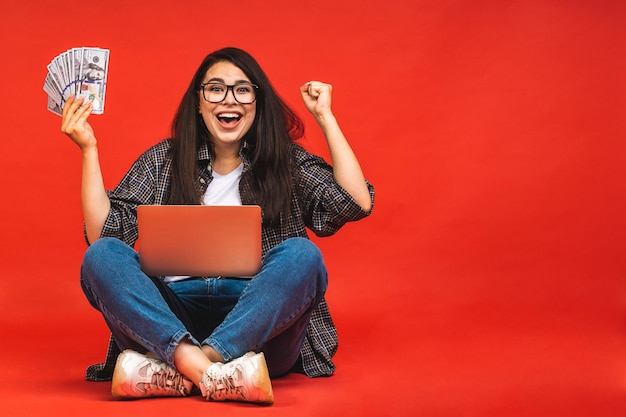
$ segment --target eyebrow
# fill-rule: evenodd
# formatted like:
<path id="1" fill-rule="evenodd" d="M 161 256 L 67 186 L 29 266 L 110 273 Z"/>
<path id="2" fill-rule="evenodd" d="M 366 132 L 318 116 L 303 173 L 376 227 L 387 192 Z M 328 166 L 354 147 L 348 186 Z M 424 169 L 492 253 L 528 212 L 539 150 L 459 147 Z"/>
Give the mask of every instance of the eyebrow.
<path id="1" fill-rule="evenodd" d="M 205 82 L 205 83 L 216 82 L 226 85 L 225 81 L 222 78 L 214 77 Z M 237 80 L 234 85 L 243 84 L 251 84 L 251 81 L 245 80 Z"/>

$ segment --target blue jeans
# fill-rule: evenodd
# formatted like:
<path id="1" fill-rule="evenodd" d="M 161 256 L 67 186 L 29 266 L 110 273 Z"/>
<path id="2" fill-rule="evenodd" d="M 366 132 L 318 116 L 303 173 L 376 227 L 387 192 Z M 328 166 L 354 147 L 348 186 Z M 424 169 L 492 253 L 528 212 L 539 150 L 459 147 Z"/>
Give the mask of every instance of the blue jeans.
<path id="1" fill-rule="evenodd" d="M 264 351 L 271 376 L 278 376 L 289 372 L 298 361 L 312 311 L 323 298 L 327 287 L 327 273 L 320 250 L 309 240 L 302 238 L 291 238 L 274 247 L 265 255 L 261 271 L 253 279 L 195 278 L 166 284 L 158 278 L 150 277 L 141 272 L 138 253 L 120 240 L 113 238 L 102 238 L 93 243 L 85 253 L 81 270 L 81 285 L 90 304 L 101 312 L 119 348 L 152 352 L 173 366 L 173 353 L 178 344 L 185 339 L 199 346 L 210 345 L 228 362 L 250 351 Z"/>

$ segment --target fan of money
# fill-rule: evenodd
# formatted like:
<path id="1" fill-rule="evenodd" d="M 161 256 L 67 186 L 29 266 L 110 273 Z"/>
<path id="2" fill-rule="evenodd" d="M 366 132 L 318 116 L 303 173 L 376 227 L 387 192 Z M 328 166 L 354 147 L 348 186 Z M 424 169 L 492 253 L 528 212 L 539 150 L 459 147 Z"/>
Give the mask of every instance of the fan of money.
<path id="1" fill-rule="evenodd" d="M 107 74 L 108 70 L 109 50 L 95 47 L 70 48 L 53 59 L 47 67 L 48 71 L 44 85 L 44 90 L 48 95 L 48 110 L 61 116 L 63 106 L 66 100 L 73 94 L 79 97 L 85 97 L 93 102 L 92 114 L 103 114 L 104 110 Z"/>

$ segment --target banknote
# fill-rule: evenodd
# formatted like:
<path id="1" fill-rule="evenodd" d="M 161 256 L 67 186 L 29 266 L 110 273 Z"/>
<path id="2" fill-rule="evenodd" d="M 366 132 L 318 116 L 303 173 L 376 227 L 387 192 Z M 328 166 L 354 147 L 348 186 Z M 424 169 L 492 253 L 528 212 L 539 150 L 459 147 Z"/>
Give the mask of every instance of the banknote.
<path id="1" fill-rule="evenodd" d="M 96 47 L 83 47 L 79 48 L 72 48 L 58 55 L 47 66 L 48 73 L 45 79 L 43 89 L 48 95 L 48 110 L 61 116 L 63 106 L 68 98 L 73 94 L 79 97 L 85 97 L 93 102 L 92 114 L 103 114 L 104 110 L 109 59 L 109 50 Z"/>

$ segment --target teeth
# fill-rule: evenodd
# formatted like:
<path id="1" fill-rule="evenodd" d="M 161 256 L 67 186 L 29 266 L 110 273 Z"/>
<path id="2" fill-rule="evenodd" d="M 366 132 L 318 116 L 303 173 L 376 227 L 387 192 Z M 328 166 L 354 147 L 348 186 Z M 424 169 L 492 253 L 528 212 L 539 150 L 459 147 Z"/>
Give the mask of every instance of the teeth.
<path id="1" fill-rule="evenodd" d="M 218 117 L 227 118 L 239 118 L 240 116 L 239 114 L 233 113 L 222 113 L 218 115 Z"/>

